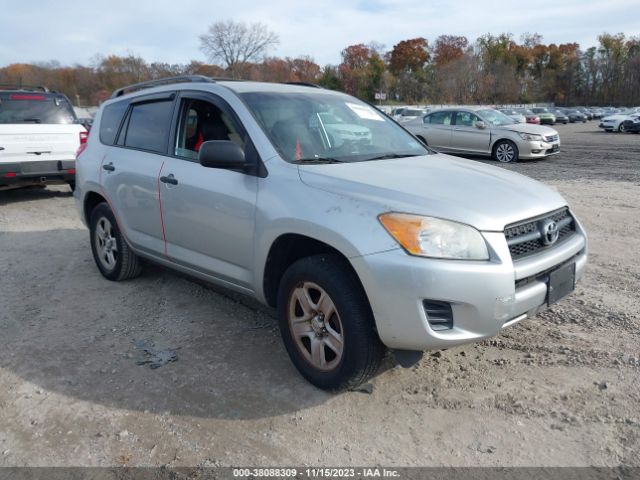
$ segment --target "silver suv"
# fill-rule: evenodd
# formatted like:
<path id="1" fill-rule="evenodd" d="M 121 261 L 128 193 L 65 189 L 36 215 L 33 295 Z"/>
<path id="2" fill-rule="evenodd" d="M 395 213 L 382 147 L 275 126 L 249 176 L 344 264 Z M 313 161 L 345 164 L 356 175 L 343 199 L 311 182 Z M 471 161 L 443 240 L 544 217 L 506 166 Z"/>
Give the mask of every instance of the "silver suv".
<path id="1" fill-rule="evenodd" d="M 491 337 L 504 328 L 533 315 L 570 293 L 583 273 L 587 257 L 586 234 L 564 199 L 555 191 L 532 179 L 498 168 L 435 153 L 378 110 L 350 96 L 312 86 L 212 80 L 202 77 L 181 77 L 131 86 L 115 92 L 98 112 L 86 150 L 78 156 L 76 197 L 80 214 L 90 230 L 90 244 L 98 269 L 108 280 L 126 280 L 139 275 L 143 258 L 243 293 L 277 309 L 282 338 L 293 363 L 305 378 L 322 389 L 341 389 L 361 383 L 375 373 L 388 347 L 404 367 L 416 362 L 424 350 L 445 348 Z"/>

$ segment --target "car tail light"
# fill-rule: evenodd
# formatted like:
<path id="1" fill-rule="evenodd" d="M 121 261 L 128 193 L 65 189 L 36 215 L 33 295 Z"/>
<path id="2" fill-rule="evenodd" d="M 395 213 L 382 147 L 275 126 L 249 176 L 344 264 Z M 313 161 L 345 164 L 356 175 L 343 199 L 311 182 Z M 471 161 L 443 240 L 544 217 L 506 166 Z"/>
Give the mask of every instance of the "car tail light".
<path id="1" fill-rule="evenodd" d="M 76 160 L 77 160 L 87 147 L 87 142 L 89 134 L 88 132 L 84 131 L 83 132 L 79 132 L 80 145 L 76 151 Z"/>
<path id="2" fill-rule="evenodd" d="M 9 172 L 5 174 L 5 177 L 8 178 L 14 178 L 18 175 L 14 172 Z"/>
<path id="3" fill-rule="evenodd" d="M 67 169 L 66 173 L 69 174 L 75 174 L 76 172 L 75 168 L 69 168 L 71 169 Z"/>

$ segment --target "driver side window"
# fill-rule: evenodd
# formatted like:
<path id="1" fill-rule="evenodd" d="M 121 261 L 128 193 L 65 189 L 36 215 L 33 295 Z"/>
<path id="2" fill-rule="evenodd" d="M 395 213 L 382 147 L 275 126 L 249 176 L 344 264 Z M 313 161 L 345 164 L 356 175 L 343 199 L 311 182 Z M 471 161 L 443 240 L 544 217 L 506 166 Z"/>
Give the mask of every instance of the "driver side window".
<path id="1" fill-rule="evenodd" d="M 237 144 L 244 150 L 245 142 L 235 122 L 232 117 L 212 103 L 197 99 L 184 99 L 181 106 L 178 132 L 174 155 L 194 160 L 198 158 L 198 153 L 203 143 L 212 140 L 230 140 Z"/>

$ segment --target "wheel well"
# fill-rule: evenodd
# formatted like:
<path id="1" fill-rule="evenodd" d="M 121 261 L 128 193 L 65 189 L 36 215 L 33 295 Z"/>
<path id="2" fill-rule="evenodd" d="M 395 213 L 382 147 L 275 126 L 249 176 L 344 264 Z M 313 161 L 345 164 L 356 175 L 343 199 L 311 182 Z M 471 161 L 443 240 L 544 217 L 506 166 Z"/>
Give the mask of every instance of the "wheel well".
<path id="1" fill-rule="evenodd" d="M 288 267 L 299 259 L 323 253 L 337 254 L 344 258 L 350 267 L 350 263 L 345 256 L 336 249 L 325 243 L 303 235 L 295 234 L 286 234 L 277 238 L 272 245 L 266 260 L 263 282 L 264 293 L 268 304 L 276 308 L 278 291 L 281 278 Z"/>
<path id="2" fill-rule="evenodd" d="M 86 196 L 84 200 L 84 215 L 87 225 L 89 224 L 90 217 L 93 210 L 97 205 L 106 201 L 102 196 L 94 192 L 89 192 Z"/>

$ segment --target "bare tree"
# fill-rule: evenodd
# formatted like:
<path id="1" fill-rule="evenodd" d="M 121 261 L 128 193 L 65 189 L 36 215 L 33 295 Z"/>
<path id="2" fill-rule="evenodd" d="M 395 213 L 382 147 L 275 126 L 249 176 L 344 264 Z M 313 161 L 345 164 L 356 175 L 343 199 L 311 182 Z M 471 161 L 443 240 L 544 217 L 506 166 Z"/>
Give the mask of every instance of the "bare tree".
<path id="1" fill-rule="evenodd" d="M 200 35 L 200 47 L 211 62 L 222 61 L 231 74 L 235 77 L 239 72 L 239 68 L 248 62 L 255 61 L 272 47 L 279 43 L 279 37 L 274 33 L 269 31 L 263 23 L 253 23 L 248 25 L 243 22 L 235 22 L 230 20 L 216 22 L 210 25 L 206 34 Z"/>

